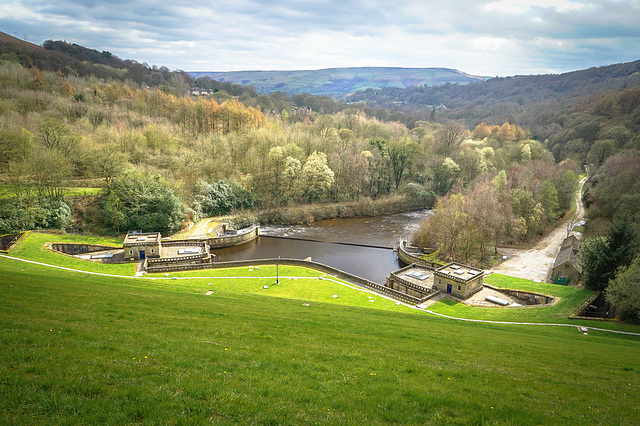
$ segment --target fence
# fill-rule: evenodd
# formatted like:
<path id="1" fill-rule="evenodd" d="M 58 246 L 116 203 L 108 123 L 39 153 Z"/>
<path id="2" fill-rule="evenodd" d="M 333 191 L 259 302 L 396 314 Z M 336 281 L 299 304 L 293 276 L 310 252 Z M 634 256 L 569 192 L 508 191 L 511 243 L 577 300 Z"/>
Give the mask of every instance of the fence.
<path id="1" fill-rule="evenodd" d="M 204 247 L 206 246 L 206 242 L 201 241 L 185 240 L 171 240 L 169 241 L 162 241 L 162 247 L 187 247 L 189 246 L 194 247 L 192 246 L 199 247 Z"/>
<path id="2" fill-rule="evenodd" d="M 203 253 L 199 254 L 186 256 L 182 256 L 166 258 L 150 258 L 147 263 L 150 265 L 157 264 L 167 264 L 185 262 L 199 261 L 209 257 L 209 253 Z"/>

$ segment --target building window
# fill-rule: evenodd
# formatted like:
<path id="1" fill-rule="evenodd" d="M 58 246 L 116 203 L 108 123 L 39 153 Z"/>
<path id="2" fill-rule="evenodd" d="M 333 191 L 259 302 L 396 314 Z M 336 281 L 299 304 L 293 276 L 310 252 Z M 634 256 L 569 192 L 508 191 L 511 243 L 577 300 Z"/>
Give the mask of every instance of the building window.
<path id="1" fill-rule="evenodd" d="M 155 252 L 154 248 L 151 248 L 151 253 L 155 253 Z"/>
<path id="2" fill-rule="evenodd" d="M 129 255 L 133 255 L 133 250 L 129 250 Z"/>
<path id="3" fill-rule="evenodd" d="M 461 290 L 461 286 L 459 284 L 457 287 L 458 292 L 459 291 Z"/>

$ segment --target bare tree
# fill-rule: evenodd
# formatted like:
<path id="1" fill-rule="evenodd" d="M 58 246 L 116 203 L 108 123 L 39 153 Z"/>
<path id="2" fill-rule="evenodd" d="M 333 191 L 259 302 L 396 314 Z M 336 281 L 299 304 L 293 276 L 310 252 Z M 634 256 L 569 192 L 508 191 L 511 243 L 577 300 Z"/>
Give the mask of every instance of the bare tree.
<path id="1" fill-rule="evenodd" d="M 436 132 L 435 139 L 436 143 L 442 152 L 444 156 L 450 156 L 455 148 L 463 141 L 467 131 L 461 123 L 452 120 L 447 122 Z"/>

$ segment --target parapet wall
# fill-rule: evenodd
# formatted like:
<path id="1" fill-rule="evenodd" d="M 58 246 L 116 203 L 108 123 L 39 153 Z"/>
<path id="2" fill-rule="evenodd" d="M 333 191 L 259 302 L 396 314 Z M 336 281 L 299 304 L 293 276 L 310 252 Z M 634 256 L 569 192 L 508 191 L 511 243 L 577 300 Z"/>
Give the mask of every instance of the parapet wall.
<path id="1" fill-rule="evenodd" d="M 430 260 L 426 260 L 417 255 L 410 252 L 411 251 L 406 250 L 404 241 L 399 245 L 398 252 L 398 256 L 399 260 L 408 265 L 415 264 L 426 267 L 431 270 L 434 270 L 444 265 L 436 261 Z"/>
<path id="2" fill-rule="evenodd" d="M 248 242 L 253 240 L 257 238 L 260 234 L 260 229 L 258 225 L 253 225 L 249 227 L 239 230 L 237 234 L 232 234 L 209 238 L 207 241 L 211 249 L 220 248 L 230 247 Z"/>
<path id="3" fill-rule="evenodd" d="M 205 241 L 183 240 L 162 240 L 162 247 L 201 247 L 205 246 L 206 242 Z"/>

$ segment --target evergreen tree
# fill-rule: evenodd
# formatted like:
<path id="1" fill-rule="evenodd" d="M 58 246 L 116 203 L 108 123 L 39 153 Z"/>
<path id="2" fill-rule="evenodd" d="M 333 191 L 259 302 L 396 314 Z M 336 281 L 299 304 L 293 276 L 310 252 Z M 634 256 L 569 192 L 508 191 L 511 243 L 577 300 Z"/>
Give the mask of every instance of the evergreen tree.
<path id="1" fill-rule="evenodd" d="M 638 247 L 638 230 L 636 226 L 624 220 L 611 224 L 606 236 L 599 236 L 588 239 L 582 245 L 580 251 L 580 261 L 586 276 L 585 287 L 597 291 L 604 290 L 609 285 L 609 281 L 614 278 L 618 268 L 629 266 Z"/>

